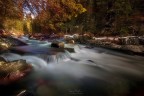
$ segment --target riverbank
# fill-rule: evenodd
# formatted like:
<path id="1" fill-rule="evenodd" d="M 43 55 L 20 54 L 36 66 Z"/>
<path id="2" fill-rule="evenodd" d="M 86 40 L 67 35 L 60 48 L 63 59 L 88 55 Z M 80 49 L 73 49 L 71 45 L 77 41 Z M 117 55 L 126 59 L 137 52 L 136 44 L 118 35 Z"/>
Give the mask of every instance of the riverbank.
<path id="1" fill-rule="evenodd" d="M 138 45 L 139 46 L 133 45 L 120 45 L 112 44 L 112 46 L 104 45 L 92 45 L 94 44 L 90 45 L 92 44 L 88 45 L 91 47 L 100 47 L 105 48 L 111 50 L 120 52 L 126 54 L 133 55 L 137 55 L 144 56 L 144 52 L 142 51 L 144 48 L 144 46 Z"/>
<path id="2" fill-rule="evenodd" d="M 93 47 L 100 47 L 112 50 L 127 54 L 132 55 L 137 55 L 144 56 L 144 46 L 142 45 L 120 45 L 112 43 L 107 43 L 106 41 L 105 45 L 103 42 L 103 44 L 91 43 L 91 41 L 88 45 L 88 46 Z"/>
<path id="3" fill-rule="evenodd" d="M 144 56 L 144 39 L 143 37 L 139 38 L 141 37 L 132 36 L 128 36 L 130 37 L 116 37 L 118 38 L 110 37 L 102 37 L 100 38 L 96 37 L 98 38 L 94 37 L 96 38 L 92 37 L 94 38 L 90 37 L 80 37 L 74 38 L 72 39 L 76 42 L 74 43 L 84 44 L 88 46 L 89 47 L 100 47 L 116 51 L 127 54 L 132 55 L 137 55 Z M 69 41 L 71 40 L 67 39 L 65 40 Z"/>
<path id="4" fill-rule="evenodd" d="M 87 43 L 89 46 L 94 47 L 101 47 L 114 50 L 127 53 L 131 54 L 135 54 L 144 55 L 144 45 L 129 45 L 131 44 L 127 45 L 122 45 L 111 42 L 105 41 L 107 42 L 103 42 L 101 41 L 97 42 L 96 40 L 92 41 L 93 40 L 89 40 Z"/>

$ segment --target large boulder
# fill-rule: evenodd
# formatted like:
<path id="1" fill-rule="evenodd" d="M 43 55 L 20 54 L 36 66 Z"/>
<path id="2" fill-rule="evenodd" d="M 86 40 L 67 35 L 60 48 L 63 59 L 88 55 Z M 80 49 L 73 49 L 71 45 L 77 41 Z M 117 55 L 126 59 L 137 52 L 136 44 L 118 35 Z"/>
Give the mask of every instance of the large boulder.
<path id="1" fill-rule="evenodd" d="M 140 53 L 140 52 L 144 52 L 144 47 L 140 45 L 124 45 L 120 48 L 126 50 L 131 50 L 129 51 Z"/>
<path id="2" fill-rule="evenodd" d="M 119 40 L 120 44 L 123 45 L 139 45 L 139 38 L 136 36 L 129 36 L 125 37 L 120 37 Z"/>
<path id="3" fill-rule="evenodd" d="M 26 75 L 27 73 L 31 71 L 32 66 L 28 64 L 27 64 L 25 60 L 19 60 L 11 62 L 7 62 L 2 60 L 1 62 L 0 60 L 0 84 L 4 85 L 7 84 L 11 83 L 20 79 Z"/>
<path id="4" fill-rule="evenodd" d="M 0 51 L 4 51 L 9 49 L 11 45 L 9 42 L 1 38 L 0 39 Z"/>
<path id="5" fill-rule="evenodd" d="M 58 48 L 64 48 L 64 42 L 55 41 L 51 43 L 51 47 Z"/>

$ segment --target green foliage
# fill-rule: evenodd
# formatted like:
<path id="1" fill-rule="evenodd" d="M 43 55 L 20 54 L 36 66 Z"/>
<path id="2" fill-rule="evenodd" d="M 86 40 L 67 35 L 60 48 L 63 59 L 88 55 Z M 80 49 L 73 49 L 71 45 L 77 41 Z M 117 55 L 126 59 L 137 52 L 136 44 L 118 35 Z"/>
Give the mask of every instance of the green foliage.
<path id="1" fill-rule="evenodd" d="M 128 16 L 132 11 L 132 6 L 129 1 L 130 0 L 116 0 L 114 4 L 114 6 L 112 10 L 114 10 L 115 11 L 117 15 L 127 15 Z"/>
<path id="2" fill-rule="evenodd" d="M 95 34 L 100 34 L 105 35 L 109 34 L 113 35 L 114 34 L 118 35 L 127 34 L 133 34 L 132 32 L 136 31 L 140 35 L 143 31 L 143 27 L 138 27 L 142 25 L 141 20 L 142 14 L 144 7 L 143 0 L 0 0 L 0 28 L 8 30 L 13 30 L 13 29 L 17 30 L 24 31 L 27 33 L 34 32 L 62 32 L 60 31 L 69 32 L 75 32 L 79 31 L 80 33 L 83 32 L 91 32 Z M 33 20 L 31 17 L 32 14 L 35 18 Z M 26 8 L 29 12 L 28 14 L 25 10 Z M 133 16 L 138 15 L 140 16 L 135 17 Z M 23 18 L 25 18 L 25 21 L 23 21 Z M 136 28 L 132 27 L 136 25 Z M 131 26 L 131 31 L 130 29 Z"/>
<path id="3" fill-rule="evenodd" d="M 128 29 L 130 25 L 130 17 L 133 13 L 133 6 L 131 1 L 129 0 L 95 0 L 86 0 L 84 1 L 80 1 L 84 4 L 88 11 L 87 11 L 85 15 L 80 15 L 80 17 L 78 17 L 77 21 L 81 23 L 77 23 L 84 26 L 83 29 L 83 31 L 93 32 L 95 34 L 101 34 L 105 35 L 109 34 L 113 35 L 114 34 L 120 35 L 123 31 L 123 34 L 130 33 L 124 27 L 124 30 L 122 25 L 126 26 Z M 134 5 L 134 2 L 133 3 Z M 127 31 L 124 31 L 125 30 Z"/>

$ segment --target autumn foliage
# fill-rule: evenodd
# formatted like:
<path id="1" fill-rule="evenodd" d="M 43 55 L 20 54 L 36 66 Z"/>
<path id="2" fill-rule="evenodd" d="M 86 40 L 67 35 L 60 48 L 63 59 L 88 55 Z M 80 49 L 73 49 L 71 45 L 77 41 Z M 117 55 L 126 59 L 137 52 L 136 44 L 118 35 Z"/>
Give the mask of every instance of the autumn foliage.
<path id="1" fill-rule="evenodd" d="M 13 21 L 15 19 L 20 20 L 25 23 L 22 24 L 27 24 L 24 22 L 31 22 L 31 27 L 34 29 L 31 31 L 41 31 L 39 32 L 46 31 L 55 31 L 59 30 L 62 25 L 69 20 L 70 20 L 75 17 L 76 17 L 80 14 L 86 11 L 86 9 L 79 3 L 78 3 L 74 0 L 0 0 L 0 20 L 4 22 L 0 25 L 3 27 L 0 27 L 5 29 L 5 27 L 3 23 L 8 20 L 12 20 Z M 8 25 L 10 24 L 5 24 Z"/>

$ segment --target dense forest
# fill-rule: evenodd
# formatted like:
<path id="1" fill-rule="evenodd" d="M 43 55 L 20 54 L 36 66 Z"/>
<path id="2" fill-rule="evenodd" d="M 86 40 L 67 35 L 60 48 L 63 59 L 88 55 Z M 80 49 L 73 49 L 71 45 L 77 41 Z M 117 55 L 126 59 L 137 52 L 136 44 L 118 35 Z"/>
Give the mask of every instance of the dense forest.
<path id="1" fill-rule="evenodd" d="M 108 36 L 115 36 L 119 35 L 123 36 L 128 35 L 143 35 L 144 33 L 144 1 L 142 0 L 0 0 L 0 29 L 5 30 L 5 31 L 17 34 L 22 33 L 28 34 L 37 33 L 66 33 L 64 34 L 70 33 L 68 34 L 78 33 L 82 34 L 87 33 L 93 33 L 94 35 L 101 36 L 107 35 Z"/>

